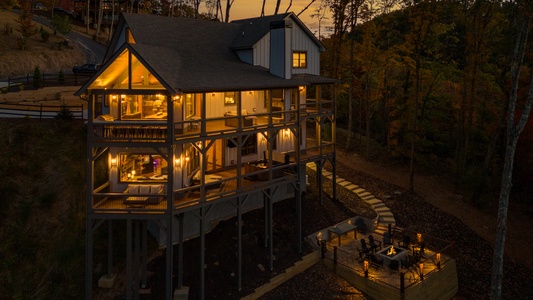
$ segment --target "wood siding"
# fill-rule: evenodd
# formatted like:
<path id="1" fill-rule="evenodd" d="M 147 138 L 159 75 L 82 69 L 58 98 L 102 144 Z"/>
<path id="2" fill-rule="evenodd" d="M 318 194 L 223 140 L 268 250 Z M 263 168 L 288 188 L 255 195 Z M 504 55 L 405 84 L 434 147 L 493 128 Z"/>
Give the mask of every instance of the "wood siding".
<path id="1" fill-rule="evenodd" d="M 291 28 L 290 39 L 290 43 L 288 44 L 286 61 L 293 74 L 307 74 L 320 75 L 320 49 L 307 34 L 296 22 L 293 22 L 293 27 Z M 269 68 L 270 66 L 270 33 L 268 33 L 256 43 L 253 48 L 253 64 Z M 292 68 L 292 51 L 307 51 L 307 68 L 296 69 Z"/>
<path id="2" fill-rule="evenodd" d="M 292 34 L 291 39 L 292 47 L 290 55 L 290 66 L 292 67 L 292 51 L 303 51 L 307 52 L 307 68 L 292 68 L 292 75 L 293 74 L 307 74 L 320 75 L 320 51 L 317 45 L 313 41 L 306 33 L 303 29 L 298 26 L 297 27 L 297 23 L 293 23 Z"/>

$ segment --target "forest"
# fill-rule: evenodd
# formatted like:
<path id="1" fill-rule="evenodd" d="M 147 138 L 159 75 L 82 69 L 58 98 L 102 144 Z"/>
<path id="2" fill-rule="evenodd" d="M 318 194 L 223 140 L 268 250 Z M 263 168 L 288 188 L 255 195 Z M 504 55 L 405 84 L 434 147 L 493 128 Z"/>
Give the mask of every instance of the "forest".
<path id="1" fill-rule="evenodd" d="M 349 149 L 357 146 L 367 158 L 383 154 L 399 163 L 412 164 L 411 170 L 416 173 L 416 168 L 443 172 L 454 181 L 458 191 L 467 192 L 469 201 L 481 208 L 495 204 L 493 192 L 499 192 L 505 149 L 507 118 L 509 110 L 508 99 L 512 92 L 511 65 L 520 22 L 528 17 L 519 12 L 519 5 L 513 2 L 491 1 L 380 1 L 347 0 L 330 2 L 334 26 L 332 35 L 321 40 L 328 49 L 321 58 L 322 75 L 341 79 L 343 83 L 337 88 L 338 126 L 350 130 L 347 139 L 338 141 L 337 147 Z M 520 138 L 516 154 L 513 186 L 516 198 L 532 191 L 533 181 L 533 124 L 530 120 Z M 525 53 L 517 93 L 516 115 L 522 112 L 528 92 L 531 75 L 531 51 Z M 527 197 L 519 199 L 527 204 Z M 530 38 L 524 45 L 531 45 Z M 401 9 L 390 9 L 400 5 Z"/>

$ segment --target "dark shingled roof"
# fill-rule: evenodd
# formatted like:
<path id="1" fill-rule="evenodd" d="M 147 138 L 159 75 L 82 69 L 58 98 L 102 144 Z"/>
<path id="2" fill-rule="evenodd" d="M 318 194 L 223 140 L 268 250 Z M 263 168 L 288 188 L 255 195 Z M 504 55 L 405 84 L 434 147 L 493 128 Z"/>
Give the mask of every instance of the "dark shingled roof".
<path id="1" fill-rule="evenodd" d="M 286 14 L 281 14 L 269 16 L 232 21 L 231 24 L 237 24 L 241 25 L 240 30 L 240 34 L 236 37 L 231 46 L 231 47 L 235 49 L 244 48 L 250 48 L 264 36 L 269 32 L 270 28 L 270 23 L 274 21 L 280 21 L 285 19 L 291 13 L 284 13 Z"/>
<path id="2" fill-rule="evenodd" d="M 312 84 L 305 80 L 305 76 L 296 76 L 292 79 L 284 79 L 273 75 L 264 67 L 251 65 L 241 61 L 233 50 L 232 43 L 242 36 L 243 24 L 239 22 L 227 23 L 188 18 L 173 18 L 150 15 L 123 13 L 125 24 L 130 28 L 136 43 L 129 46 L 135 52 L 139 54 L 141 60 L 147 63 L 163 81 L 165 86 L 171 87 L 176 92 L 200 92 L 287 88 Z M 251 33 L 250 21 L 260 26 L 257 32 L 253 34 L 256 40 L 268 33 L 270 21 L 281 20 L 289 14 L 274 16 L 244 20 L 246 24 L 245 29 Z M 244 39 L 239 39 L 243 44 L 252 42 L 251 37 Z M 330 83 L 326 78 L 316 76 L 324 79 L 324 83 Z M 321 80 L 313 80 L 317 84 Z"/>

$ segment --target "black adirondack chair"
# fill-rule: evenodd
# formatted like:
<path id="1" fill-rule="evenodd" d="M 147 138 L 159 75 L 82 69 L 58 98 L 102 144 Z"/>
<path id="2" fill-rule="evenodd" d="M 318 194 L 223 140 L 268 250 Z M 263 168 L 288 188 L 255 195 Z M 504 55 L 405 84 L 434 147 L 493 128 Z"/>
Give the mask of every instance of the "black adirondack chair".
<path id="1" fill-rule="evenodd" d="M 374 252 L 379 249 L 380 251 L 382 248 L 382 243 L 379 241 L 374 240 L 374 237 L 371 235 L 369 235 L 369 245 L 372 251 Z"/>

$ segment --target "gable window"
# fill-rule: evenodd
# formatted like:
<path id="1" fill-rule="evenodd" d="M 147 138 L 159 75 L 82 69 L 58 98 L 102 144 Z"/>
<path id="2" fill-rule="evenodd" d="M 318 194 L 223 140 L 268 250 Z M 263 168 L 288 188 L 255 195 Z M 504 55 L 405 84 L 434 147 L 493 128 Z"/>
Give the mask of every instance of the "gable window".
<path id="1" fill-rule="evenodd" d="M 292 63 L 293 68 L 306 68 L 307 66 L 307 56 L 305 51 L 294 51 L 293 54 L 293 65 Z"/>

